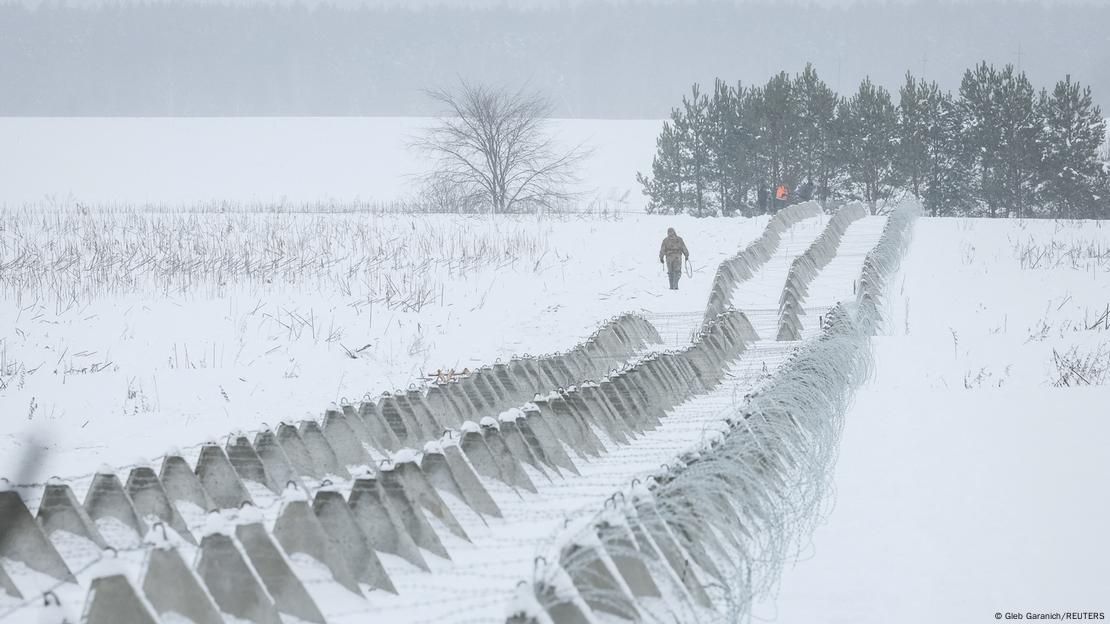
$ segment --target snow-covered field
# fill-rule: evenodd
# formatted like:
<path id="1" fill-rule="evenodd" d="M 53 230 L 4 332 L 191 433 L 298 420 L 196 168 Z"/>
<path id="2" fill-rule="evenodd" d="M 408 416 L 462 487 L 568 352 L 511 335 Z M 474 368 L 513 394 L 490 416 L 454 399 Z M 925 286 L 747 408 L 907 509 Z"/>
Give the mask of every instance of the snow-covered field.
<path id="1" fill-rule="evenodd" d="M 436 369 L 473 367 L 521 353 L 541 354 L 570 348 L 618 312 L 637 311 L 657 327 L 667 348 L 687 345 L 702 316 L 717 264 L 762 234 L 768 219 L 704 220 L 623 213 L 601 217 L 506 217 L 257 211 L 250 202 L 393 201 L 410 193 L 404 176 L 419 170 L 419 159 L 401 148 L 420 120 L 0 120 L 0 172 L 0 371 L 0 475 L 25 485 L 56 475 L 70 480 L 80 501 L 98 464 L 120 469 L 180 447 L 192 460 L 200 443 L 294 419 L 319 417 L 329 403 L 416 384 Z M 753 615 L 759 622 L 991 622 L 999 612 L 1109 612 L 1110 539 L 1107 535 L 1110 426 L 1110 232 L 1103 223 L 922 218 L 886 305 L 873 379 L 860 389 L 847 416 L 828 517 Z M 596 510 L 610 494 L 695 446 L 733 414 L 743 394 L 788 354 L 790 345 L 774 342 L 779 296 L 790 266 L 829 221 L 824 215 L 790 227 L 777 251 L 732 297 L 764 339 L 743 355 L 721 386 L 672 410 L 663 426 L 624 447 L 606 439 L 609 453 L 582 464 L 582 475 L 549 480 L 534 471 L 535 495 L 489 485 L 506 518 L 483 518 L 448 500 L 471 540 L 456 539 L 431 519 L 453 558 L 428 557 L 432 575 L 387 554 L 381 557 L 400 594 L 358 598 L 338 587 L 312 559 L 292 562 L 331 621 L 501 622 L 511 594 L 567 522 Z M 640 201 L 632 174 L 649 166 L 657 123 L 558 121 L 569 142 L 593 141 L 596 153 L 584 176 L 596 195 L 633 212 Z M 886 219 L 869 216 L 849 226 L 835 257 L 809 286 L 803 328 L 812 336 L 822 313 L 838 301 L 853 299 L 864 256 L 876 243 Z M 673 225 L 691 249 L 694 274 L 672 293 L 656 256 L 661 237 Z M 78 617 L 88 579 L 113 567 L 135 575 L 134 552 L 82 572 L 82 586 L 58 591 L 71 617 Z M 39 613 L 0 595 L 0 623 L 37 621 Z M 3 568 L 29 596 L 42 580 L 7 559 Z M 54 538 L 73 568 L 102 556 Z M 181 205 L 225 199 L 228 211 L 189 211 Z M 281 502 L 265 492 L 253 492 L 267 515 Z M 166 205 L 152 214 L 122 206 L 148 200 Z M 665 622 L 680 614 L 677 605 L 651 605 Z M 189 527 L 200 534 L 206 518 L 196 513 Z M 182 167 L 181 154 L 211 155 Z M 34 509 L 36 487 L 22 489 Z"/>
<path id="2" fill-rule="evenodd" d="M 1105 530 L 1110 510 L 1105 484 L 1110 481 L 1110 387 L 1106 386 L 1110 355 L 1110 229 L 1098 222 L 1005 221 L 920 218 L 891 303 L 889 331 L 875 339 L 877 375 L 861 390 L 848 417 L 836 475 L 835 506 L 796 566 L 786 572 L 779 592 L 754 611 L 757 618 L 785 622 L 988 622 L 998 613 L 1110 612 L 1110 538 Z"/>
<path id="3" fill-rule="evenodd" d="M 69 226 L 53 227 L 55 216 L 8 211 L 3 215 L 4 296 L 0 322 L 11 329 L 0 340 L 0 411 L 6 415 L 0 435 L 0 473 L 8 475 L 27 444 L 43 445 L 46 453 L 36 476 L 85 474 L 105 461 L 117 466 L 162 455 L 170 446 L 185 446 L 288 419 L 320 415 L 330 402 L 404 388 L 439 369 L 474 367 L 516 354 L 541 354 L 567 349 L 586 337 L 608 317 L 627 311 L 650 311 L 668 341 L 689 341 L 689 318 L 700 318 L 716 264 L 760 233 L 766 220 L 731 221 L 726 229 L 714 221 L 629 215 L 610 221 L 521 217 L 218 214 L 160 215 L 67 214 Z M 660 240 L 671 225 L 689 240 L 695 275 L 672 293 L 656 257 Z M 227 253 L 245 261 L 249 251 L 257 265 L 250 270 L 225 260 Z"/>
<path id="4" fill-rule="evenodd" d="M 488 227 L 519 227 L 548 242 L 551 256 L 562 257 L 557 269 L 537 272 L 534 261 L 478 268 L 459 280 L 482 279 L 479 287 L 456 287 L 450 295 L 419 310 L 393 310 L 394 319 L 409 314 L 409 323 L 432 323 L 443 315 L 461 314 L 460 324 L 442 327 L 442 353 L 468 349 L 473 359 L 450 361 L 456 368 L 522 352 L 545 352 L 579 342 L 600 320 L 619 311 L 639 310 L 659 328 L 666 346 L 685 346 L 702 317 L 714 266 L 760 234 L 767 219 L 716 222 L 641 216 L 617 221 L 506 219 L 476 221 Z M 362 621 L 368 610 L 392 622 L 495 621 L 509 603 L 517 581 L 527 579 L 535 555 L 548 545 L 568 518 L 593 511 L 599 501 L 630 480 L 698 444 L 707 433 L 719 428 L 744 390 L 788 353 L 789 346 L 769 342 L 747 354 L 730 373 L 730 381 L 709 395 L 682 406 L 664 426 L 627 447 L 608 443 L 610 452 L 598 460 L 582 463 L 583 476 L 554 480 L 529 471 L 540 493 L 523 497 L 504 486 L 488 485 L 505 514 L 505 519 L 482 518 L 459 504 L 451 507 L 472 540 L 455 539 L 435 524 L 453 558 L 449 560 L 427 555 L 433 574 L 423 572 L 395 557 L 382 556 L 400 595 L 373 594 L 368 603 L 338 589 L 310 562 L 294 560 L 294 565 L 330 621 Z M 22 482 L 39 480 L 52 473 L 67 477 L 80 500 L 90 480 L 82 474 L 101 461 L 120 468 L 138 459 L 155 459 L 173 443 L 204 442 L 200 427 L 208 426 L 212 440 L 236 428 L 256 428 L 267 422 L 317 416 L 332 396 L 336 375 L 376 388 L 391 388 L 390 368 L 412 364 L 420 372 L 422 354 L 408 350 L 394 362 L 378 362 L 370 356 L 353 358 L 327 341 L 306 339 L 303 358 L 314 361 L 310 378 L 280 376 L 276 365 L 268 382 L 265 361 L 184 370 L 142 355 L 171 327 L 191 327 L 209 303 L 182 296 L 174 299 L 184 310 L 173 324 L 149 323 L 138 348 L 112 347 L 135 358 L 135 372 L 150 365 L 159 387 L 198 384 L 173 395 L 188 398 L 202 391 L 196 371 L 207 372 L 204 382 L 218 385 L 235 376 L 248 375 L 270 385 L 243 399 L 245 408 L 193 405 L 187 414 L 178 406 L 92 418 L 98 409 L 72 409 L 88 422 L 79 424 L 62 417 L 31 428 L 39 436 L 29 441 L 20 430 L 9 435 L 11 463 L 19 460 L 29 444 L 46 440 L 50 449 L 36 475 L 23 475 Z M 808 219 L 789 229 L 775 254 L 745 289 L 744 304 L 763 331 L 773 334 L 777 299 L 791 261 L 809 246 L 827 221 L 823 217 Z M 878 236 L 883 218 L 854 225 L 855 245 L 845 247 L 844 266 L 809 293 L 814 310 L 822 310 L 850 293 L 864 253 Z M 677 293 L 657 287 L 663 275 L 656 258 L 659 225 L 672 223 L 684 234 L 694 255 L 694 273 Z M 68 376 L 43 376 L 40 384 L 53 384 L 58 400 L 96 400 L 98 388 L 129 381 L 128 375 L 106 369 L 89 375 L 103 375 L 74 393 Z M 79 324 L 94 314 L 87 310 L 59 322 L 43 321 L 43 335 L 72 322 L 72 341 L 91 334 L 117 340 L 116 331 L 94 331 Z M 140 568 L 134 553 L 125 553 L 117 564 L 95 563 L 81 575 L 82 584 L 112 568 L 135 576 Z M 423 228 L 442 219 L 456 229 L 474 220 L 451 217 L 397 217 L 398 236 L 418 220 Z M 95 560 L 95 554 L 63 542 L 57 546 L 75 569 Z M 11 571 L 26 592 L 49 582 L 16 565 Z M 251 493 L 264 512 L 273 515 L 280 501 L 256 489 Z M 69 586 L 56 590 L 69 605 L 82 600 L 79 589 Z M 19 393 L 32 387 L 36 373 L 13 378 Z M 194 515 L 190 528 L 202 533 L 206 518 Z M 418 256 L 403 263 L 405 271 L 422 262 Z M 105 391 L 103 409 L 110 409 L 113 393 Z M 23 494 L 34 502 L 35 488 L 23 488 Z M 118 311 L 119 304 L 109 300 L 102 304 Z M 391 217 L 375 224 L 382 228 L 393 222 Z M 186 449 L 186 456 L 193 460 L 197 450 Z M 218 401 L 233 403 L 230 392 Z M 216 310 L 234 305 L 221 300 Z M 174 424 L 188 418 L 191 426 Z M 291 408 L 303 404 L 305 414 Z"/>
<path id="5" fill-rule="evenodd" d="M 427 118 L 0 118 L 0 205 L 31 202 L 138 203 L 189 204 L 199 202 L 255 202 L 273 204 L 310 202 L 363 203 L 391 203 L 412 197 L 415 176 L 425 171 L 426 161 L 408 146 L 432 120 Z M 611 210 L 640 210 L 645 203 L 634 174 L 649 171 L 661 120 L 553 120 L 552 134 L 568 146 L 582 145 L 592 151 L 578 186 L 585 200 L 598 202 Z"/>

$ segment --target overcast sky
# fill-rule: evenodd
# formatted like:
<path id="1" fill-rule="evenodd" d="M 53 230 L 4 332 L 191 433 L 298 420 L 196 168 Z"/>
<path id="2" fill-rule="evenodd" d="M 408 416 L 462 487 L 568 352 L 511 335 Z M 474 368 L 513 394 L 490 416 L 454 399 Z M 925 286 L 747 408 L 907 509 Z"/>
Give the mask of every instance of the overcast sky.
<path id="1" fill-rule="evenodd" d="M 504 7 L 505 0 L 428 0 L 424 11 L 380 11 L 382 5 L 400 6 L 399 0 L 338 0 L 305 12 L 288 2 L 236 0 L 245 10 L 202 0 L 165 2 L 114 0 L 98 9 L 74 8 L 80 0 L 65 0 L 46 12 L 0 2 L 0 84 L 20 87 L 0 90 L 0 115 L 92 116 L 357 115 L 425 115 L 436 111 L 422 90 L 465 78 L 476 82 L 529 83 L 552 96 L 558 116 L 657 119 L 667 115 L 695 81 L 707 87 L 715 80 L 760 84 L 779 71 L 798 73 L 810 62 L 835 90 L 849 95 L 865 76 L 896 93 L 908 70 L 956 90 L 964 71 L 983 60 L 999 66 L 1010 63 L 1027 72 L 1036 88 L 1050 88 L 1066 75 L 1093 88 L 1096 101 L 1110 111 L 1110 0 L 1083 2 L 1060 0 L 1049 6 L 1012 0 L 877 3 L 825 0 L 837 7 L 756 0 L 729 5 L 711 1 L 646 3 L 626 0 L 618 5 L 601 0 L 555 1 L 542 13 L 501 9 L 474 12 L 458 9 L 480 1 Z"/>

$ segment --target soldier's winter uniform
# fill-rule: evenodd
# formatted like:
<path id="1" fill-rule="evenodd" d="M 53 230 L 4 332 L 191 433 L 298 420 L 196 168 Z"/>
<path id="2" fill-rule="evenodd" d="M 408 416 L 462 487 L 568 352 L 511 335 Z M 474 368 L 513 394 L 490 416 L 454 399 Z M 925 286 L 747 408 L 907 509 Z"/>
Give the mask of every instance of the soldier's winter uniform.
<path id="1" fill-rule="evenodd" d="M 670 285 L 670 289 L 677 290 L 682 271 L 682 258 L 689 259 L 689 252 L 682 238 L 678 236 L 673 228 L 668 228 L 668 235 L 662 242 L 659 253 L 659 261 L 666 264 Z"/>

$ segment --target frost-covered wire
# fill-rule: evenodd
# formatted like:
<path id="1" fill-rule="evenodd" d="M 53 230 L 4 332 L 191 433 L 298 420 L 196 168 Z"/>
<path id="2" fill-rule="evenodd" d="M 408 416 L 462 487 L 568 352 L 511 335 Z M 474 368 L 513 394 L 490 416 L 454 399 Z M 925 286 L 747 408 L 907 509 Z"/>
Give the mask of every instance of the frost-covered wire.
<path id="1" fill-rule="evenodd" d="M 819 336 L 800 345 L 764 386 L 750 393 L 727 422 L 728 430 L 684 455 L 642 484 L 610 499 L 603 510 L 563 531 L 533 575 L 532 593 L 539 607 L 555 621 L 594 609 L 620 615 L 631 608 L 633 619 L 675 622 L 748 622 L 754 599 L 777 584 L 783 564 L 791 559 L 822 517 L 844 419 L 856 388 L 870 377 L 873 365 L 870 337 L 881 322 L 881 295 L 900 265 L 918 209 L 905 204 L 892 213 L 878 244 L 867 257 L 855 301 L 836 305 L 825 317 Z M 642 563 L 658 586 L 660 597 L 680 599 L 683 609 L 664 598 L 665 614 L 634 606 L 652 592 L 631 586 L 639 574 L 632 560 Z M 606 540 L 602 526 L 621 526 L 612 539 Z"/>
<path id="2" fill-rule="evenodd" d="M 820 206 L 815 200 L 789 206 L 776 213 L 768 223 L 762 235 L 737 254 L 722 261 L 715 274 L 703 321 L 707 323 L 728 308 L 737 286 L 751 278 L 757 270 L 773 256 L 780 243 L 782 234 L 795 224 L 807 218 L 818 216 L 822 211 Z"/>
<path id="3" fill-rule="evenodd" d="M 804 313 L 803 307 L 809 286 L 827 264 L 836 256 L 841 240 L 849 225 L 869 214 L 865 206 L 859 201 L 846 204 L 834 214 L 824 229 L 805 252 L 793 260 L 779 302 L 779 321 L 777 335 L 778 340 L 798 340 L 801 336 L 801 325 L 799 316 Z"/>
<path id="4" fill-rule="evenodd" d="M 856 291 L 856 298 L 859 309 L 859 318 L 869 332 L 875 333 L 883 328 L 884 324 L 882 297 L 892 276 L 897 273 L 901 261 L 912 239 L 912 225 L 921 212 L 917 202 L 907 201 L 900 204 L 891 212 L 878 242 L 865 258 Z"/>

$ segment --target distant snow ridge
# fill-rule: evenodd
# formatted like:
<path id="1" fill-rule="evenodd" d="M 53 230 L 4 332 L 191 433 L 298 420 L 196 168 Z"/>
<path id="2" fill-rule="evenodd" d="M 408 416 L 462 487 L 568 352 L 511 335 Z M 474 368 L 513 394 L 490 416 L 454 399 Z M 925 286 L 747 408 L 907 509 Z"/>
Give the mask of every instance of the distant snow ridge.
<path id="1" fill-rule="evenodd" d="M 779 320 L 777 340 L 794 341 L 801 339 L 802 328 L 799 316 L 804 314 L 804 302 L 809 286 L 822 270 L 836 256 L 842 237 L 851 223 L 868 215 L 868 211 L 862 202 L 855 201 L 845 205 L 831 218 L 822 232 L 806 251 L 794 260 L 789 270 L 779 303 Z"/>
<path id="2" fill-rule="evenodd" d="M 855 302 L 838 304 L 827 314 L 820 335 L 800 345 L 761 390 L 751 393 L 729 422 L 729 430 L 647 480 L 613 496 L 596 515 L 567 529 L 537 567 L 531 584 L 521 586 L 507 621 L 513 624 L 539 624 L 545 622 L 592 622 L 596 612 L 634 621 L 657 620 L 691 622 L 748 622 L 754 597 L 774 587 L 784 563 L 818 522 L 839 445 L 842 423 L 855 389 L 869 378 L 873 363 L 869 337 L 881 326 L 881 300 L 909 242 L 918 206 L 904 203 L 891 214 L 878 244 L 867 256 Z"/>
<path id="3" fill-rule="evenodd" d="M 753 276 L 756 271 L 772 257 L 779 246 L 782 234 L 798 222 L 822 214 L 822 209 L 816 201 L 809 201 L 785 207 L 772 217 L 760 238 L 752 242 L 743 250 L 722 262 L 716 272 L 707 304 L 703 322 L 708 322 L 729 307 L 736 287 Z"/>

